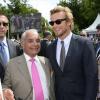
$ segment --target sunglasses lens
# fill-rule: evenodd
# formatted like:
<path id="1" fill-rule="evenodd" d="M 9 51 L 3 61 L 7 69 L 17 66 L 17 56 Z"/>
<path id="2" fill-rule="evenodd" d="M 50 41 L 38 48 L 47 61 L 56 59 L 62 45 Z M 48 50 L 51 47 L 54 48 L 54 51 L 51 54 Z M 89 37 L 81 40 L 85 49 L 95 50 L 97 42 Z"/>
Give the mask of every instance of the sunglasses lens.
<path id="1" fill-rule="evenodd" d="M 8 26 L 8 23 L 4 22 L 0 22 L 0 25 L 7 26 Z"/>
<path id="2" fill-rule="evenodd" d="M 3 26 L 8 26 L 8 23 L 3 23 Z"/>
<path id="3" fill-rule="evenodd" d="M 49 23 L 52 27 L 54 24 L 55 23 L 58 25 L 62 23 L 62 21 L 66 20 L 66 18 L 62 19 L 58 19 L 55 21 L 50 21 Z"/>
<path id="4" fill-rule="evenodd" d="M 59 23 L 60 25 L 62 21 L 60 20 L 56 20 L 55 23 L 59 25 Z"/>
<path id="5" fill-rule="evenodd" d="M 55 22 L 51 21 L 48 23 L 52 26 L 55 24 L 53 23 Z"/>

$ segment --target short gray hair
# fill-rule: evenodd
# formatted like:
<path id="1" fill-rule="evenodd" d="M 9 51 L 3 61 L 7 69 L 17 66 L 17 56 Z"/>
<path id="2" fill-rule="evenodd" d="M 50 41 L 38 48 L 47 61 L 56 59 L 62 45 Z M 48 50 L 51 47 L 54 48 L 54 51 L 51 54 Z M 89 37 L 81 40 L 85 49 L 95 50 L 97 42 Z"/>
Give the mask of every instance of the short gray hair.
<path id="1" fill-rule="evenodd" d="M 66 13 L 65 14 L 66 19 L 71 21 L 72 22 L 71 25 L 71 29 L 72 31 L 74 27 L 74 23 L 73 18 L 74 20 L 73 15 L 71 9 L 68 7 L 64 7 L 59 5 L 50 10 L 50 15 L 53 15 L 54 14 L 62 11 Z"/>
<path id="2" fill-rule="evenodd" d="M 37 33 L 38 35 L 38 30 L 34 29 L 28 29 L 27 31 L 26 29 L 24 33 L 23 33 L 21 37 L 21 41 L 25 40 L 27 36 L 28 33 Z"/>

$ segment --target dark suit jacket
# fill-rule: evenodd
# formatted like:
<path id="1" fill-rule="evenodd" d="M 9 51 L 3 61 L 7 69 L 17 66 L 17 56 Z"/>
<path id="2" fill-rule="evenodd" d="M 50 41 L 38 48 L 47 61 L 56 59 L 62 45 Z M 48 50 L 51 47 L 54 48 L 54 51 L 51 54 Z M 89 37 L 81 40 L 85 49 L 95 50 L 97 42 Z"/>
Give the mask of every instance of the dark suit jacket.
<path id="1" fill-rule="evenodd" d="M 38 55 L 46 57 L 47 52 L 46 48 L 47 50 L 47 46 L 51 43 L 47 40 L 46 39 L 42 40 L 41 41 L 41 47 L 40 51 Z"/>
<path id="2" fill-rule="evenodd" d="M 55 87 L 56 99 L 59 100 L 95 100 L 96 98 L 98 84 L 97 75 L 97 67 L 95 54 L 93 46 L 91 42 L 79 36 L 77 36 L 73 34 L 71 40 L 70 44 L 66 58 L 64 66 L 63 73 L 61 70 L 57 62 L 56 57 L 56 52 L 57 40 L 50 44 L 48 48 L 48 56 L 55 73 Z"/>
<path id="3" fill-rule="evenodd" d="M 10 59 L 20 55 L 22 54 L 20 45 L 18 43 L 14 42 L 9 39 L 7 39 L 8 49 L 9 49 Z"/>
<path id="4" fill-rule="evenodd" d="M 0 75 L 1 83 L 3 81 L 4 73 L 5 72 L 4 69 L 2 62 L 1 56 L 0 58 Z"/>
<path id="5" fill-rule="evenodd" d="M 32 98 L 34 93 L 33 90 L 31 79 L 28 69 L 26 61 L 24 55 L 21 56 L 17 57 L 16 57 L 10 60 L 10 61 L 7 65 L 7 66 L 4 79 L 3 86 L 5 88 L 11 88 L 13 90 L 14 94 L 17 99 L 15 100 L 19 100 L 18 98 L 20 98 L 20 100 L 34 100 Z M 47 82 L 47 87 L 49 94 L 49 100 L 55 100 L 54 90 L 53 83 L 53 77 L 50 69 L 51 67 L 50 62 L 48 61 L 49 60 L 43 57 L 40 57 L 38 56 L 39 59 L 45 73 Z"/>
<path id="6" fill-rule="evenodd" d="M 21 54 L 21 50 L 20 45 L 14 42 L 9 39 L 7 39 L 8 48 L 10 57 L 10 59 L 14 57 L 19 56 Z M 0 78 L 3 80 L 4 75 L 5 71 L 4 67 L 5 69 L 4 65 L 5 66 L 2 61 L 0 57 Z"/>

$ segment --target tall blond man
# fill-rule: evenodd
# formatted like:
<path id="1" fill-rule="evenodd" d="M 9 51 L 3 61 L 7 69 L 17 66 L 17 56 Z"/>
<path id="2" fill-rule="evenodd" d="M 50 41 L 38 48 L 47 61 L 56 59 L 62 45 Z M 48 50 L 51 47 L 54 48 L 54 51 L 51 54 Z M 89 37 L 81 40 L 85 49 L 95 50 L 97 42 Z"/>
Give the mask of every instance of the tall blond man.
<path id="1" fill-rule="evenodd" d="M 47 51 L 48 53 L 48 57 L 54 70 L 55 74 L 55 89 L 56 99 L 59 100 L 94 100 L 96 99 L 98 83 L 97 76 L 97 67 L 95 53 L 93 45 L 88 39 L 84 39 L 83 37 L 75 35 L 72 31 L 74 27 L 73 15 L 71 10 L 67 7 L 64 7 L 58 6 L 51 9 L 50 14 L 50 19 L 51 21 L 49 23 L 57 38 L 57 39 L 50 44 Z"/>

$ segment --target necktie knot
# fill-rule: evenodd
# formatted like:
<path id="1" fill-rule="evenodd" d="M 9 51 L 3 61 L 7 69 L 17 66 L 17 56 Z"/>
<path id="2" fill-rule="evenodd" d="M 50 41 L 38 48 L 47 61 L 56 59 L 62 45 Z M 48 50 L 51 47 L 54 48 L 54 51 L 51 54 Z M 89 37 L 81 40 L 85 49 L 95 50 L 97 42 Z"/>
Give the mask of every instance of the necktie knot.
<path id="1" fill-rule="evenodd" d="M 64 41 L 61 41 L 61 44 L 64 45 Z"/>
<path id="2" fill-rule="evenodd" d="M 28 61 L 34 62 L 35 60 L 36 59 L 32 58 Z"/>

